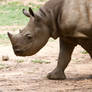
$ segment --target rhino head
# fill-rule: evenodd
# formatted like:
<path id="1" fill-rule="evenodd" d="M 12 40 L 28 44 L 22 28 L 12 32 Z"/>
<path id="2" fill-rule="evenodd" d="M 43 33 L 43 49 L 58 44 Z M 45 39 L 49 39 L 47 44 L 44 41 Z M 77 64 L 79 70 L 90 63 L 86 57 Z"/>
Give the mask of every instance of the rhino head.
<path id="1" fill-rule="evenodd" d="M 49 28 L 47 27 L 46 26 L 44 18 L 45 20 L 45 18 L 34 13 L 30 7 L 29 10 L 30 11 L 25 11 L 27 10 L 23 9 L 23 14 L 30 18 L 30 19 L 27 25 L 23 29 L 19 31 L 19 33 L 14 35 L 8 32 L 8 35 L 12 44 L 13 49 L 16 55 L 19 56 L 30 56 L 34 54 L 40 50 L 47 42 L 50 36 Z"/>

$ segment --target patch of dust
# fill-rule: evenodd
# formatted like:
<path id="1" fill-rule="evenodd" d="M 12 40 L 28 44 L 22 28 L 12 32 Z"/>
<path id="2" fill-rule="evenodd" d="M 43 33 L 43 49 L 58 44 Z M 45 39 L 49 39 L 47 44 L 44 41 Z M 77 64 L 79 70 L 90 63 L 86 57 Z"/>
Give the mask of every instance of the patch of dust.
<path id="1" fill-rule="evenodd" d="M 68 66 L 65 72 L 66 72 L 67 78 L 68 79 L 60 81 L 56 80 L 48 80 L 46 77 L 46 75 L 56 67 L 58 54 L 59 52 L 59 44 L 58 40 L 54 41 L 49 41 L 45 47 L 39 52 L 35 55 L 30 57 L 16 57 L 14 54 L 11 46 L 4 46 L 6 47 L 0 46 L 0 64 L 3 64 L 9 66 L 7 67 L 2 68 L 4 69 L 0 69 L 0 91 L 3 92 L 18 92 L 16 91 L 23 92 L 91 92 L 92 90 L 92 71 L 92 61 L 89 56 L 88 54 L 83 54 L 80 52 L 85 51 L 79 46 L 78 45 L 74 51 L 71 62 Z M 43 60 L 51 62 L 47 64 L 45 63 L 39 64 L 41 63 L 36 63 L 30 62 L 34 59 L 37 60 Z M 2 55 L 8 55 L 9 57 L 9 61 L 2 61 Z M 21 59 L 25 61 L 21 63 L 17 62 L 17 60 L 21 60 Z"/>

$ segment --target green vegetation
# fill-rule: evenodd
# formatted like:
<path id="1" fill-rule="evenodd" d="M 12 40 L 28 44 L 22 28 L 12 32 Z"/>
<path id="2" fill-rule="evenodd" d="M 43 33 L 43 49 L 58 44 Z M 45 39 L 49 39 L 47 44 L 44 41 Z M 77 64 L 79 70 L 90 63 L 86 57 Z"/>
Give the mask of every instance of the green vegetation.
<path id="1" fill-rule="evenodd" d="M 9 3 L 4 5 L 0 5 L 0 26 L 4 26 L 9 25 L 7 26 L 14 25 L 24 25 L 28 22 L 29 18 L 27 18 L 27 17 L 23 15 L 22 10 L 23 8 L 28 9 L 28 6 L 24 6 L 22 3 L 18 2 L 9 2 Z M 31 5 L 33 10 L 36 11 L 37 11 L 37 10 L 40 6 L 41 5 L 37 5 L 30 3 L 30 5 Z"/>
<path id="2" fill-rule="evenodd" d="M 55 41 L 52 37 L 51 39 L 50 37 L 49 42 L 54 42 Z"/>
<path id="3" fill-rule="evenodd" d="M 42 6 L 39 4 L 29 3 L 29 7 L 31 4 L 32 9 L 35 11 L 36 11 Z"/>
<path id="4" fill-rule="evenodd" d="M 1 64 L 0 62 L 0 69 L 8 68 L 10 67 L 4 64 Z"/>
<path id="5" fill-rule="evenodd" d="M 17 60 L 18 63 L 23 63 L 24 61 L 22 58 L 21 60 Z"/>
<path id="6" fill-rule="evenodd" d="M 46 64 L 51 63 L 49 61 L 39 60 L 32 60 L 32 62 L 36 63 L 40 63 L 40 64 L 44 63 L 48 63 Z"/>
<path id="7" fill-rule="evenodd" d="M 9 39 L 7 35 L 8 34 L 0 34 L 0 46 L 1 44 L 5 45 L 9 44 Z"/>
<path id="8" fill-rule="evenodd" d="M 9 39 L 7 35 L 5 34 L 0 34 L 0 39 L 5 40 Z"/>
<path id="9" fill-rule="evenodd" d="M 83 54 L 88 54 L 88 52 L 84 50 L 85 51 L 80 52 Z"/>
<path id="10" fill-rule="evenodd" d="M 4 64 L 0 64 L 0 69 L 6 68 L 5 67 L 5 65 Z"/>

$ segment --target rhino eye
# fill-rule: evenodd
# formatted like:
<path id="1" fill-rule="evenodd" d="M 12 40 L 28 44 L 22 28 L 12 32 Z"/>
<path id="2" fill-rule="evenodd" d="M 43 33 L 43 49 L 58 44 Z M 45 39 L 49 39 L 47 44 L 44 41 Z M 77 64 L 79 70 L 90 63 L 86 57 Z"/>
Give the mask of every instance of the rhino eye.
<path id="1" fill-rule="evenodd" d="M 32 39 L 32 36 L 30 34 L 26 34 L 25 37 L 28 39 Z"/>

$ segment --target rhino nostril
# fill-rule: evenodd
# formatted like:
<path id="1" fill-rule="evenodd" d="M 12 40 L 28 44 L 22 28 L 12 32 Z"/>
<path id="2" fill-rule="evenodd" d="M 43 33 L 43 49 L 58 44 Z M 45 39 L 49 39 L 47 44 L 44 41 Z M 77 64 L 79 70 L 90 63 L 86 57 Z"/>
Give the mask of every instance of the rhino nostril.
<path id="1" fill-rule="evenodd" d="M 23 51 L 19 49 L 15 49 L 15 53 L 21 53 Z"/>

